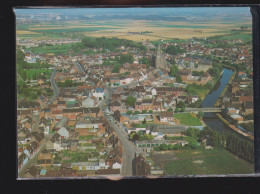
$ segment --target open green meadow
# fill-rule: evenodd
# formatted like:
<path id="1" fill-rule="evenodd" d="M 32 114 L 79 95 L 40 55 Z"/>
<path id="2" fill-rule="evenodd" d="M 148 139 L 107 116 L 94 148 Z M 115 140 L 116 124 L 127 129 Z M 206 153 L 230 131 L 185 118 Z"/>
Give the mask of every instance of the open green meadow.
<path id="1" fill-rule="evenodd" d="M 180 124 L 182 124 L 190 126 L 201 126 L 202 124 L 200 120 L 196 117 L 189 113 L 177 113 L 173 116 L 180 121 Z"/>
<path id="2" fill-rule="evenodd" d="M 73 44 L 69 43 L 68 44 L 56 45 L 51 46 L 39 47 L 34 47 L 30 48 L 33 53 L 38 54 L 47 53 L 45 54 L 49 53 L 53 53 L 55 54 L 60 53 L 62 54 L 67 53 L 68 50 L 72 49 L 71 45 Z"/>
<path id="3" fill-rule="evenodd" d="M 30 69 L 28 70 L 23 70 L 27 73 L 26 74 L 27 79 L 34 79 L 34 77 L 38 77 L 43 73 L 48 76 L 50 76 L 52 71 L 52 69 Z"/>
<path id="4" fill-rule="evenodd" d="M 254 172 L 253 165 L 249 163 L 238 158 L 226 150 L 222 149 L 215 149 L 211 150 L 185 150 L 173 151 L 176 155 L 177 159 L 172 161 L 166 162 L 163 166 L 168 175 L 203 175 L 226 174 L 250 174 Z"/>

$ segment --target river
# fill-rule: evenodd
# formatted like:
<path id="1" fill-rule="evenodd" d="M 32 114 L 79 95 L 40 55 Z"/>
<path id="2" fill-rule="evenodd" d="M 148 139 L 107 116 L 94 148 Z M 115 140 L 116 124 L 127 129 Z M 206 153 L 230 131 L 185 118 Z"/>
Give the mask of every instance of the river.
<path id="1" fill-rule="evenodd" d="M 214 107 L 214 106 L 216 103 L 222 92 L 228 83 L 231 76 L 232 76 L 233 72 L 232 70 L 225 68 L 223 70 L 222 76 L 213 89 L 205 98 L 202 103 L 202 107 Z M 238 134 L 231 129 L 216 116 L 216 113 L 204 113 L 203 120 L 208 126 L 214 130 L 233 133 Z M 245 137 L 239 134 L 239 136 L 244 137 L 245 139 Z"/>

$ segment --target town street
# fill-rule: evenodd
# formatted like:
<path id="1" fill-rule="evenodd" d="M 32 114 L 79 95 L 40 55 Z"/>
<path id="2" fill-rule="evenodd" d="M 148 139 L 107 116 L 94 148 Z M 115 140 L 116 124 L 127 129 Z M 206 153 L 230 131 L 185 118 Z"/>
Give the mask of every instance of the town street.
<path id="1" fill-rule="evenodd" d="M 54 94 L 49 103 L 50 105 L 52 103 L 54 99 L 58 96 L 59 90 L 54 80 L 55 75 L 56 73 L 57 67 L 57 65 L 54 69 L 50 78 L 50 80 L 54 93 Z"/>
<path id="2" fill-rule="evenodd" d="M 132 168 L 132 162 L 134 158 L 137 148 L 134 144 L 127 139 L 127 137 L 126 133 L 124 133 L 123 129 L 120 129 L 115 123 L 115 121 L 110 121 L 111 126 L 119 139 L 121 141 L 123 148 L 123 157 L 121 171 L 121 175 L 124 176 L 131 176 L 133 175 Z M 108 121 L 113 119 L 112 116 L 106 116 L 104 117 L 108 119 Z"/>

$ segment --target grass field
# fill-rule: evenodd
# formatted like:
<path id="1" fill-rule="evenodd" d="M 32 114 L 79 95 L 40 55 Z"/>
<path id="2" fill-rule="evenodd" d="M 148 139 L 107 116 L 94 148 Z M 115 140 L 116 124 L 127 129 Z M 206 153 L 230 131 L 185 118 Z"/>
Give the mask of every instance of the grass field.
<path id="1" fill-rule="evenodd" d="M 28 69 L 30 70 L 25 70 L 27 79 L 33 79 L 33 77 L 36 73 L 37 78 L 41 73 L 45 73 L 45 75 L 49 75 L 50 77 L 52 70 L 53 69 Z"/>
<path id="2" fill-rule="evenodd" d="M 67 53 L 68 50 L 71 49 L 71 45 L 73 44 L 67 43 L 69 44 L 56 45 L 52 46 L 40 47 L 33 47 L 32 46 L 31 51 L 36 54 L 43 53 Z"/>
<path id="3" fill-rule="evenodd" d="M 176 159 L 172 161 L 164 162 L 163 167 L 168 174 L 169 175 L 197 175 L 230 174 L 248 174 L 253 173 L 253 165 L 248 163 L 247 162 L 237 158 L 226 150 L 222 149 L 215 149 L 211 150 L 184 150 L 174 151 Z"/>
<path id="4" fill-rule="evenodd" d="M 196 117 L 196 115 L 189 113 L 178 113 L 174 115 L 175 118 L 179 120 L 180 124 L 182 124 L 190 126 L 201 126 L 202 124 L 200 120 Z"/>
<path id="5" fill-rule="evenodd" d="M 205 85 L 192 84 L 188 84 L 186 88 L 186 92 L 187 90 L 189 94 L 193 95 L 197 95 L 200 97 L 198 98 L 204 99 L 206 95 L 210 92 L 211 89 L 206 87 Z M 215 86 L 215 83 L 214 84 Z"/>

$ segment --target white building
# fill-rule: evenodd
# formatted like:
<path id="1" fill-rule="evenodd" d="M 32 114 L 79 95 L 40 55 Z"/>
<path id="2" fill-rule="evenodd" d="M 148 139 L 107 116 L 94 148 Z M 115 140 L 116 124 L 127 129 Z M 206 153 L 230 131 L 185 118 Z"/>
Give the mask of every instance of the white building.
<path id="1" fill-rule="evenodd" d="M 117 162 L 112 165 L 112 169 L 121 169 L 121 164 Z"/>
<path id="2" fill-rule="evenodd" d="M 95 104 L 93 99 L 89 98 L 87 98 L 83 100 L 82 103 L 82 107 L 89 108 L 94 107 L 94 103 Z"/>
<path id="3" fill-rule="evenodd" d="M 69 132 L 65 127 L 63 127 L 61 128 L 56 132 L 62 137 L 67 138 L 69 137 Z"/>

